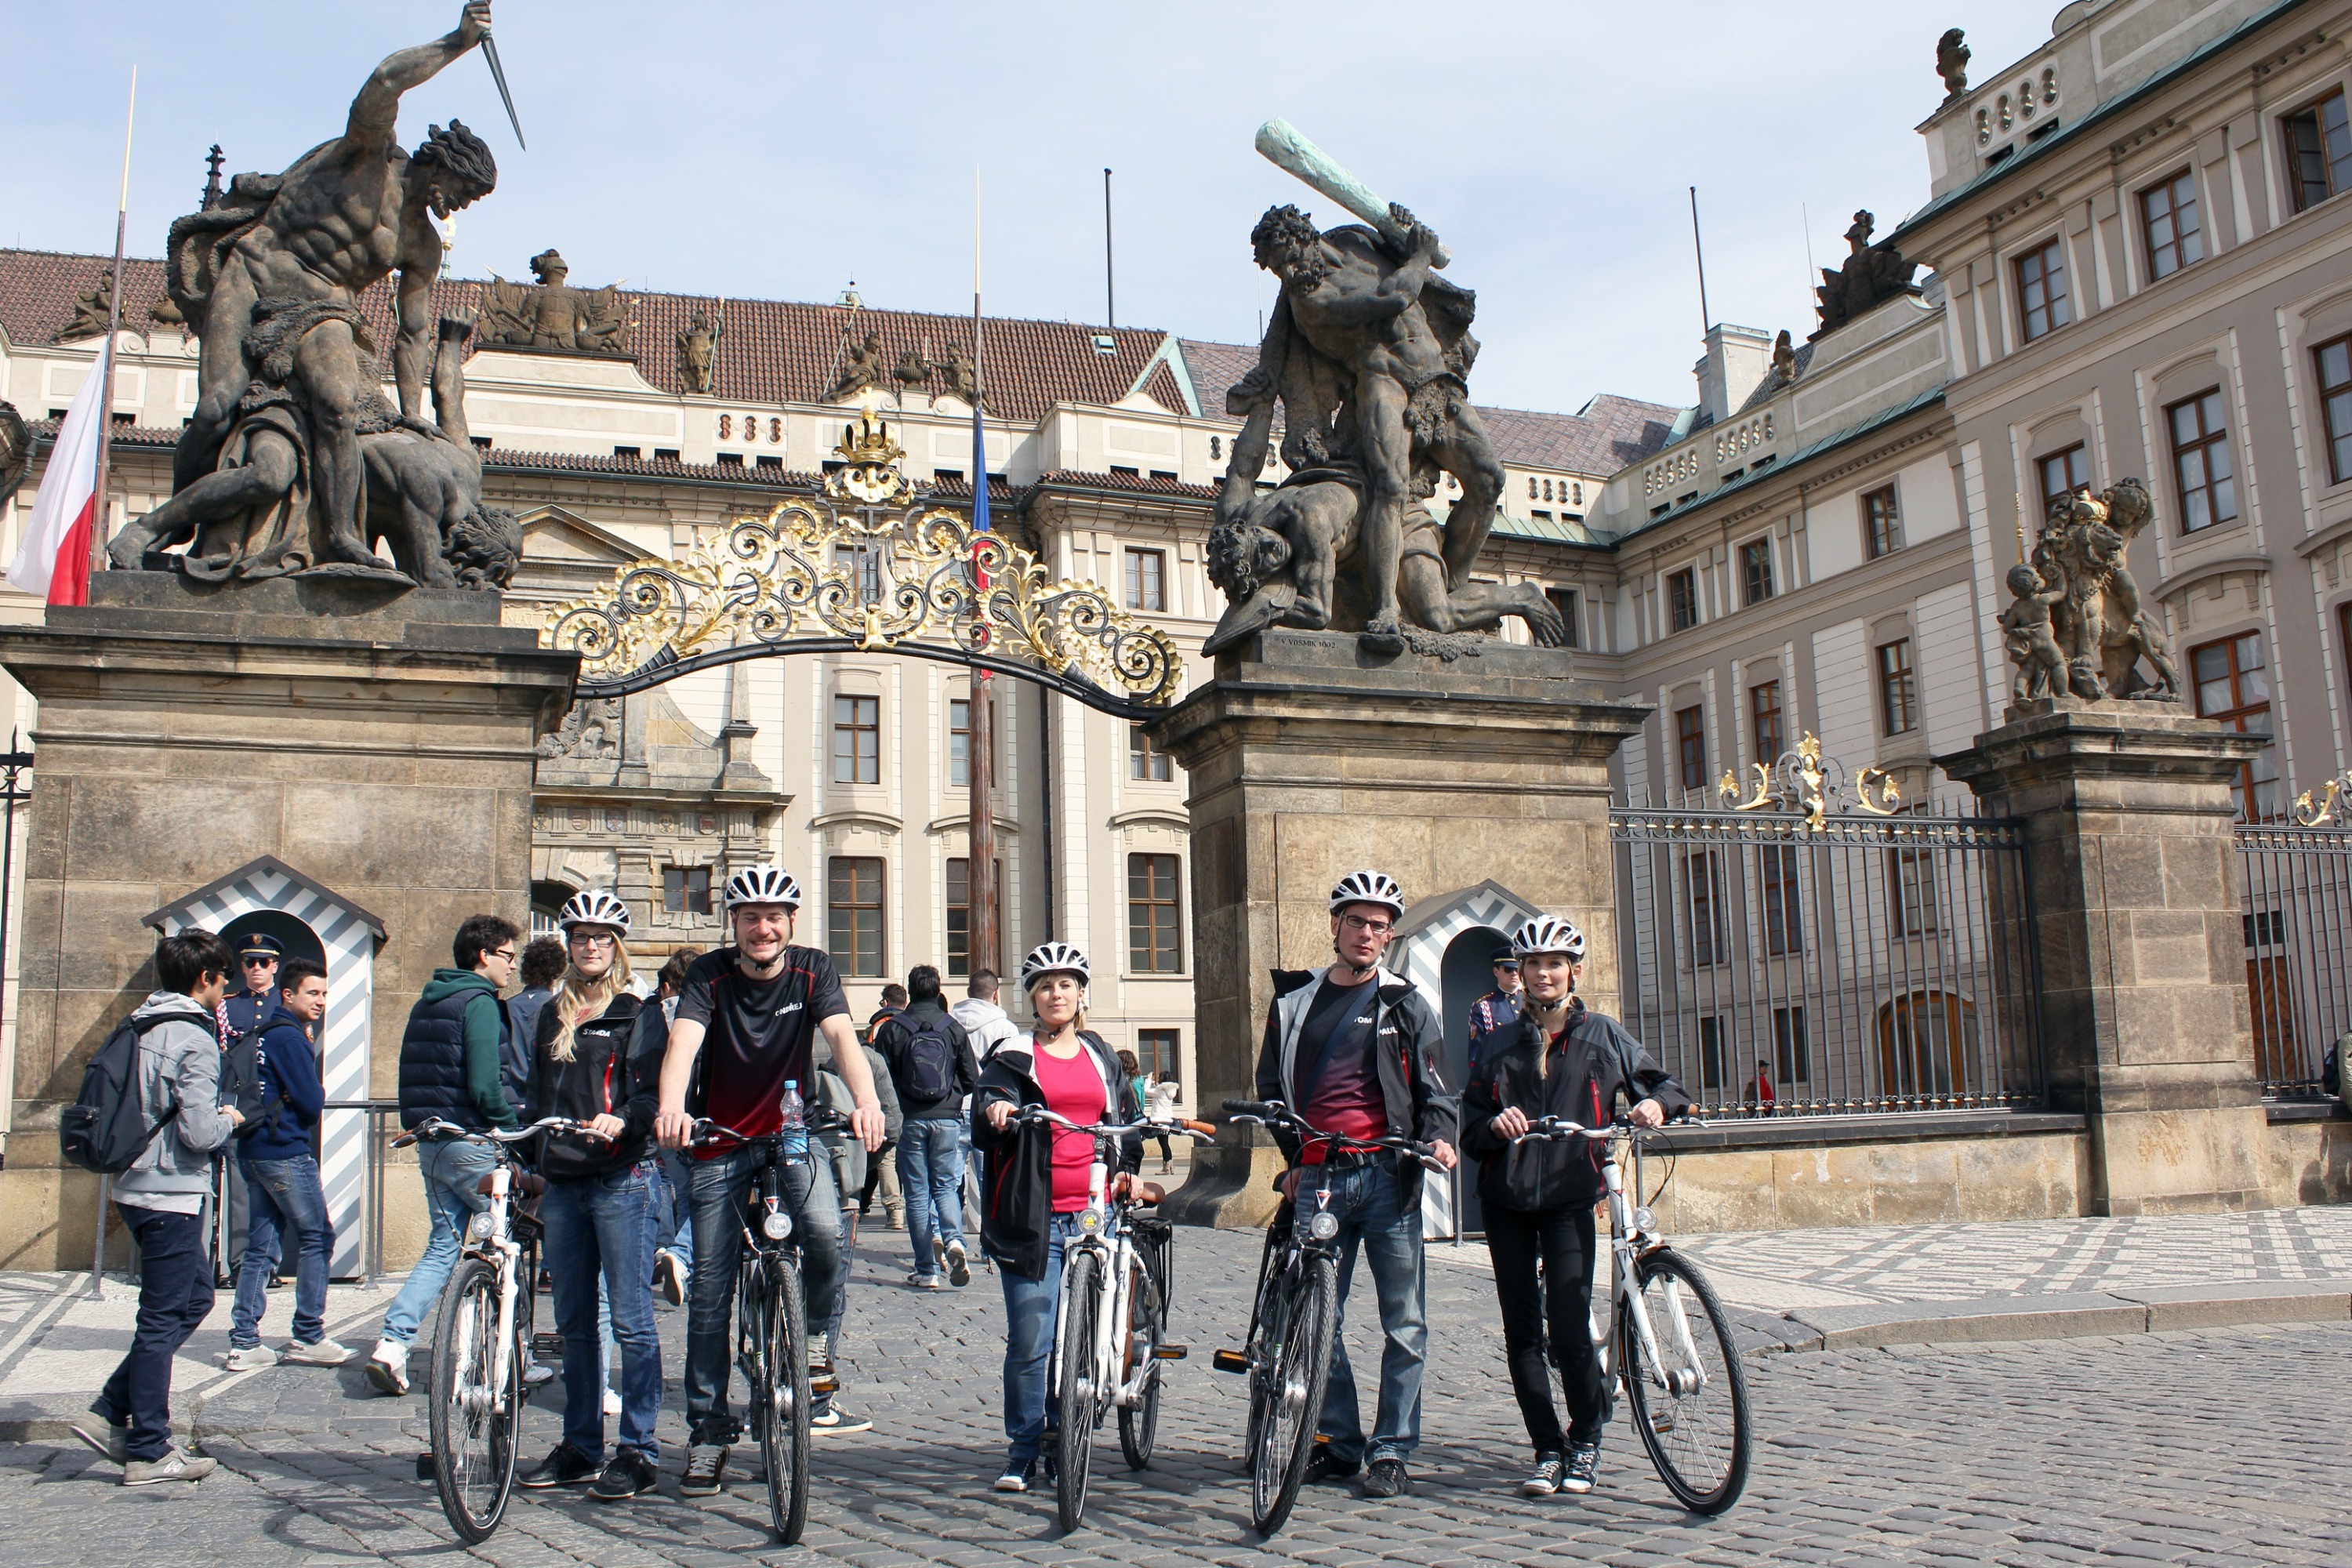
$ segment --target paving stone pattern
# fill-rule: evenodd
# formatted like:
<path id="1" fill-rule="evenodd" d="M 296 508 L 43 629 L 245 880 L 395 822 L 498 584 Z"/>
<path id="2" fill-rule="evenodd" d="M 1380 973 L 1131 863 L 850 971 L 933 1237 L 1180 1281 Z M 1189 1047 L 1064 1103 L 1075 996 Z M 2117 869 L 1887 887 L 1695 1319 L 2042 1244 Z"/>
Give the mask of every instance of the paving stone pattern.
<path id="1" fill-rule="evenodd" d="M 876 1415 L 875 1432 L 819 1442 L 811 1525 L 802 1549 L 774 1547 L 751 1452 L 738 1448 L 737 1485 L 707 1502 L 676 1497 L 681 1424 L 666 1414 L 663 1495 L 606 1509 L 572 1496 L 519 1495 L 500 1532 L 475 1555 L 499 1564 L 677 1564 L 830 1560 L 858 1565 L 1129 1563 L 1157 1568 L 1289 1561 L 1318 1564 L 1537 1563 L 2070 1563 L 2129 1559 L 2206 1565 L 2352 1561 L 2352 1522 L 2340 1505 L 2341 1458 L 2352 1403 L 2340 1370 L 2352 1354 L 2352 1324 L 1767 1358 L 1748 1363 L 1763 1439 L 1747 1499 L 1720 1520 L 1696 1521 L 1675 1509 L 1622 1420 L 1610 1433 L 1600 1494 L 1584 1501 L 1517 1497 L 1527 1451 L 1501 1369 L 1491 1285 L 1468 1268 L 1432 1269 L 1432 1367 L 1415 1495 L 1376 1504 L 1340 1489 L 1311 1489 L 1286 1531 L 1263 1547 L 1250 1532 L 1237 1456 L 1241 1380 L 1208 1371 L 1208 1351 L 1237 1336 L 1256 1258 L 1254 1235 L 1179 1234 L 1180 1332 L 1193 1345 L 1162 1410 L 1160 1458 L 1149 1472 L 1127 1472 L 1111 1432 L 1102 1434 L 1087 1529 L 1058 1537 L 1050 1496 L 995 1497 L 1002 1306 L 991 1275 L 964 1291 L 921 1295 L 897 1287 L 904 1261 L 869 1244 L 861 1258 L 845 1360 L 854 1404 Z M 0 1446 L 0 1563 L 84 1568 L 95 1563 L 350 1563 L 456 1554 L 430 1488 L 413 1479 L 425 1421 L 420 1402 L 367 1396 L 358 1373 L 279 1367 L 235 1383 L 207 1399 L 197 1424 L 223 1471 L 194 1489 L 123 1491 L 111 1467 L 75 1445 Z M 526 1430 L 530 1458 L 557 1438 L 553 1394 L 541 1394 Z M 662 1311 L 673 1407 L 683 1312 Z M 1373 1336 L 1350 1326 L 1360 1367 L 1374 1363 Z"/>

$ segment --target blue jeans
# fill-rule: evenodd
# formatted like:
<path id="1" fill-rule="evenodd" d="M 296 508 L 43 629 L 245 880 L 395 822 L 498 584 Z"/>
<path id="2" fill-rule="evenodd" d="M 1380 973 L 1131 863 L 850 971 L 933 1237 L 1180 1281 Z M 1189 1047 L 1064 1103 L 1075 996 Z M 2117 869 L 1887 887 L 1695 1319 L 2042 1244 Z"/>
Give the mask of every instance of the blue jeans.
<path id="1" fill-rule="evenodd" d="M 959 1118 L 907 1121 L 902 1126 L 897 1157 L 917 1274 L 928 1277 L 938 1275 L 940 1248 L 950 1243 L 963 1244 L 962 1186 L 964 1163 L 962 1143 L 966 1124 Z"/>
<path id="2" fill-rule="evenodd" d="M 291 1232 L 297 1247 L 292 1339 L 315 1344 L 324 1338 L 323 1321 L 334 1236 L 315 1158 L 307 1154 L 278 1162 L 239 1158 L 248 1196 L 248 1236 L 237 1275 L 229 1343 L 234 1349 L 257 1346 L 268 1281 L 281 1254 L 281 1232 Z"/>
<path id="3" fill-rule="evenodd" d="M 656 1246 L 669 1250 L 677 1260 L 682 1280 L 690 1283 L 694 1252 L 690 1196 L 690 1169 L 694 1162 L 682 1152 L 662 1151 L 659 1155 L 665 1184 L 664 1191 L 656 1199 Z"/>
<path id="4" fill-rule="evenodd" d="M 215 1294 L 205 1226 L 200 1215 L 173 1213 L 118 1202 L 118 1213 L 138 1247 L 142 1290 L 131 1347 L 89 1409 L 114 1426 L 126 1426 L 126 1454 L 131 1460 L 151 1462 L 162 1459 L 171 1448 L 169 1398 L 174 1356 L 212 1309 Z"/>
<path id="5" fill-rule="evenodd" d="M 419 1142 L 418 1162 L 431 1218 L 431 1233 L 424 1254 L 388 1308 L 382 1327 L 383 1339 L 404 1345 L 413 1341 L 426 1311 L 435 1304 L 460 1254 L 461 1232 L 471 1215 L 488 1208 L 489 1199 L 475 1190 L 480 1179 L 498 1165 L 498 1152 L 488 1145 L 455 1139 Z"/>
<path id="6" fill-rule="evenodd" d="M 1057 1215 L 1053 1218 L 1044 1275 L 1036 1280 L 1023 1279 L 1008 1268 L 999 1267 L 1007 1315 L 1007 1339 L 1003 1372 L 1004 1427 L 1009 1443 L 1008 1466 L 1021 1466 L 1036 1458 L 1048 1430 L 1058 1426 L 1058 1410 L 1048 1398 L 1048 1368 L 1064 1267 L 1065 1243 L 1076 1233 L 1074 1215 Z"/>
<path id="7" fill-rule="evenodd" d="M 623 1407 L 617 1438 L 619 1447 L 636 1449 L 650 1461 L 658 1458 L 655 1428 L 662 1399 L 660 1349 L 650 1290 L 651 1250 L 647 1213 L 652 1201 L 653 1166 L 649 1160 L 600 1177 L 550 1181 L 540 1212 L 545 1233 L 543 1254 L 551 1277 L 556 1324 L 564 1340 L 565 1441 L 593 1461 L 604 1458 L 599 1288 L 601 1282 L 618 1352 Z"/>
<path id="8" fill-rule="evenodd" d="M 735 1441 L 741 1429 L 728 1410 L 728 1387 L 733 1352 L 730 1326 L 742 1250 L 742 1205 L 764 1152 L 740 1148 L 715 1159 L 690 1162 L 689 1185 L 696 1265 L 688 1294 L 685 1387 L 689 1443 L 724 1445 Z M 837 1310 L 844 1275 L 840 1245 L 840 1205 L 830 1158 L 813 1140 L 809 1158 L 783 1163 L 780 1187 L 801 1253 L 807 1339 L 820 1344 Z M 830 1396 L 817 1394 L 811 1400 L 812 1415 L 822 1415 L 830 1406 Z"/>
<path id="9" fill-rule="evenodd" d="M 1343 1341 L 1335 1330 L 1329 1374 L 1318 1432 L 1329 1439 L 1331 1458 L 1344 1464 L 1408 1458 L 1418 1445 L 1426 1340 L 1425 1266 L 1419 1206 L 1403 1202 L 1403 1182 L 1389 1157 L 1375 1163 L 1332 1171 L 1330 1212 L 1340 1216 L 1339 1270 L 1339 1329 L 1343 1330 L 1346 1303 L 1360 1247 L 1371 1273 L 1383 1334 L 1378 1411 L 1368 1452 L 1361 1425 L 1356 1384 Z M 1312 1170 L 1301 1177 L 1301 1193 L 1312 1192 Z"/>

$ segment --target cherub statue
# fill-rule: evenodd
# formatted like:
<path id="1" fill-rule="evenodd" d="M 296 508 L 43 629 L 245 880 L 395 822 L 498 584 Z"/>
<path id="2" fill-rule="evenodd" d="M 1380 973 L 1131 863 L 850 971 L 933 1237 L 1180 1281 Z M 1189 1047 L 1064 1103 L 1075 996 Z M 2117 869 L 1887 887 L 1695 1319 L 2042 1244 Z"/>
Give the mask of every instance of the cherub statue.
<path id="1" fill-rule="evenodd" d="M 2011 568 L 2007 581 L 2014 600 L 2000 617 L 2005 646 L 2016 671 L 2011 698 L 2020 703 L 2063 690 L 2067 684 L 2067 660 L 2052 632 L 2052 608 L 2067 597 L 2063 583 L 2055 589 L 2046 588 L 2042 577 L 2032 564 L 2021 563 Z"/>
<path id="2" fill-rule="evenodd" d="M 1963 28 L 1952 27 L 1941 36 L 1936 49 L 1936 68 L 1947 90 L 1947 103 L 1967 91 L 1967 68 L 1972 54 L 1965 44 Z"/>
<path id="3" fill-rule="evenodd" d="M 852 343 L 847 346 L 842 369 L 824 395 L 826 401 L 835 401 L 853 396 L 868 389 L 879 387 L 888 371 L 878 331 L 869 331 L 862 344 Z"/>

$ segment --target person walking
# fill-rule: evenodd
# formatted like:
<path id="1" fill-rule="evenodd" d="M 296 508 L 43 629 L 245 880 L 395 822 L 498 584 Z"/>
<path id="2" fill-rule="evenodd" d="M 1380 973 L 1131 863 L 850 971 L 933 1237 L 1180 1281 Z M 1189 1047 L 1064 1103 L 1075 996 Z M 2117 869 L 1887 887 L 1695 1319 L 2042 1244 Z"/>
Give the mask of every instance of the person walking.
<path id="1" fill-rule="evenodd" d="M 1007 1041 L 1022 1037 L 1022 1032 L 999 1004 L 1000 977 L 992 968 L 974 969 L 967 982 L 966 995 L 956 1002 L 950 1011 L 964 1029 L 977 1066 L 983 1069 L 994 1050 Z M 982 1158 L 974 1145 L 971 1124 L 971 1096 L 965 1097 L 960 1137 L 964 1162 L 963 1207 L 966 1236 L 976 1235 L 981 1226 Z"/>
<path id="2" fill-rule="evenodd" d="M 531 1106 L 541 1114 L 583 1123 L 584 1131 L 544 1134 L 537 1157 L 547 1187 L 540 1207 L 557 1327 L 563 1339 L 564 1428 L 562 1441 L 519 1483 L 533 1490 L 585 1485 L 598 1501 L 619 1501 L 653 1489 L 658 1478 L 656 1429 L 662 1396 L 660 1342 L 653 1319 L 651 1212 L 658 1173 L 652 1148 L 661 1050 L 635 1028 L 643 1003 L 634 990 L 625 938 L 632 923 L 628 906 L 608 890 L 591 889 L 572 896 L 560 912 L 569 962 L 537 1018 Z M 599 1289 L 619 1361 L 620 1405 L 616 1446 L 607 1462 L 604 1442 L 605 1391 Z"/>
<path id="3" fill-rule="evenodd" d="M 1164 1122 L 1175 1117 L 1181 1096 L 1181 1085 L 1177 1079 L 1159 1077 L 1155 1072 L 1149 1086 L 1145 1102 L 1145 1111 L 1148 1121 Z M 1162 1132 L 1157 1139 L 1162 1159 L 1160 1175 L 1171 1174 L 1173 1171 L 1172 1153 L 1170 1136 Z"/>
<path id="4" fill-rule="evenodd" d="M 683 1305 L 692 1268 L 693 1249 L 686 1155 L 656 1146 L 663 1181 L 655 1196 L 654 1285 L 661 1296 L 672 1308 Z M 654 1003 L 640 1010 L 637 1021 L 638 1039 L 633 1046 L 633 1054 L 650 1046 L 656 1052 L 666 1051 L 667 1035 L 687 971 L 704 950 L 687 945 L 672 952 L 658 972 Z"/>
<path id="5" fill-rule="evenodd" d="M 1515 1143 L 1535 1120 L 1555 1115 L 1593 1128 L 1606 1123 L 1622 1096 L 1635 1124 L 1654 1127 L 1691 1106 L 1681 1088 L 1613 1018 L 1587 1010 L 1575 992 L 1586 946 L 1581 931 L 1565 919 L 1540 915 L 1519 925 L 1510 938 L 1527 983 L 1523 1016 L 1475 1065 L 1464 1096 L 1463 1150 L 1481 1161 L 1478 1183 L 1511 1383 L 1536 1455 L 1536 1468 L 1520 1490 L 1530 1497 L 1591 1491 L 1608 1406 L 1603 1375 L 1589 1328 L 1597 1244 L 1594 1208 L 1603 1193 L 1598 1147 L 1581 1141 Z M 1551 1396 L 1549 1368 L 1558 1368 L 1571 1423 L 1563 1435 Z"/>
<path id="6" fill-rule="evenodd" d="M 1522 984 L 1519 963 L 1507 947 L 1496 953 L 1491 965 L 1496 985 L 1472 1004 L 1469 1016 L 1467 1058 L 1474 1065 L 1482 1056 L 1490 1039 L 1517 1023 L 1522 1000 Z"/>
<path id="7" fill-rule="evenodd" d="M 535 1120 L 527 1108 L 534 1072 L 539 1015 L 568 964 L 568 952 L 564 938 L 544 935 L 532 938 L 520 952 L 519 965 L 520 990 L 505 1003 L 509 1026 L 502 1048 L 502 1085 L 509 1103 L 522 1120 Z"/>
<path id="8" fill-rule="evenodd" d="M 994 1489 L 1017 1494 L 1047 1479 L 1059 1411 L 1048 1394 L 1047 1367 L 1058 1303 L 1065 1248 L 1088 1200 L 1095 1141 L 1048 1124 L 1012 1125 L 1016 1109 L 1040 1105 L 1078 1124 L 1127 1123 L 1134 1121 L 1129 1079 L 1107 1041 L 1085 1026 L 1085 992 L 1090 977 L 1087 956 L 1073 944 L 1052 941 L 1034 949 L 1024 962 L 1021 978 L 1036 1020 L 1029 1039 L 999 1045 L 982 1071 L 974 1100 L 974 1134 L 993 1166 L 982 1227 L 982 1248 L 999 1264 L 1007 1316 L 1003 1417 L 1009 1452 Z M 1140 1202 L 1154 1205 L 1165 1194 L 1158 1185 L 1136 1177 L 1141 1141 L 1130 1134 L 1119 1141 L 1112 1194 L 1135 1191 Z"/>
<path id="9" fill-rule="evenodd" d="M 116 1207 L 138 1250 L 142 1290 L 131 1344 L 89 1408 L 99 1423 L 72 1428 L 83 1442 L 123 1468 L 123 1486 L 200 1480 L 216 1468 L 213 1458 L 189 1456 L 171 1442 L 169 1400 L 173 1357 L 212 1309 L 215 1292 L 201 1211 L 211 1186 L 211 1161 L 241 1121 L 235 1108 L 219 1104 L 218 1008 L 236 962 L 227 946 L 209 931 L 193 930 L 162 939 L 152 963 L 158 985 L 130 1016 L 140 1033 L 135 1085 L 142 1123 L 156 1130 L 129 1168 L 112 1179 Z"/>
<path id="10" fill-rule="evenodd" d="M 1379 965 L 1405 907 L 1401 886 L 1384 873 L 1364 869 L 1342 878 L 1328 896 L 1334 961 L 1320 971 L 1279 973 L 1256 1072 L 1257 1099 L 1282 1101 L 1316 1129 L 1365 1137 L 1401 1136 L 1432 1143 L 1440 1168 L 1454 1168 L 1458 1104 L 1442 1079 L 1442 1024 L 1414 984 L 1382 975 Z M 1376 1423 L 1368 1447 L 1363 1432 L 1354 1377 L 1343 1340 L 1336 1333 L 1317 1445 L 1306 1472 L 1311 1481 L 1339 1481 L 1365 1468 L 1364 1495 L 1382 1499 L 1411 1489 L 1405 1463 L 1418 1444 L 1426 1334 L 1424 1258 L 1421 1220 L 1422 1165 L 1391 1152 L 1325 1142 L 1302 1148 L 1297 1134 L 1278 1127 L 1274 1134 L 1294 1167 L 1284 1178 L 1285 1196 L 1294 1197 L 1304 1165 L 1325 1164 L 1332 1213 L 1339 1218 L 1339 1295 L 1341 1322 L 1359 1250 L 1370 1266 L 1384 1338 Z"/>
<path id="11" fill-rule="evenodd" d="M 462 921 L 452 942 L 453 966 L 436 970 L 408 1017 L 398 1058 L 398 1101 L 403 1128 L 412 1131 L 435 1118 L 468 1131 L 516 1129 L 520 1121 L 503 1089 L 503 1042 L 509 1022 L 498 994 L 516 973 L 519 929 L 500 916 L 478 913 Z M 415 1148 L 432 1226 L 425 1252 L 384 1314 L 378 1342 L 363 1371 L 377 1390 L 394 1395 L 408 1393 L 407 1359 L 411 1342 L 460 1255 L 460 1237 L 472 1215 L 486 1209 L 489 1201 L 478 1186 L 498 1163 L 497 1152 L 485 1144 L 446 1134 L 420 1138 Z"/>
<path id="12" fill-rule="evenodd" d="M 902 1120 L 897 1160 L 913 1249 L 914 1268 L 906 1281 L 912 1289 L 940 1289 L 942 1268 L 949 1282 L 961 1289 L 970 1283 L 971 1274 L 962 1222 L 964 1100 L 977 1088 L 980 1073 L 964 1029 L 943 1004 L 940 974 L 932 965 L 918 965 L 908 973 L 907 1008 L 881 1026 L 877 1042 L 898 1095 Z"/>
<path id="13" fill-rule="evenodd" d="M 856 1100 L 834 1060 L 831 1041 L 821 1035 L 817 1042 L 819 1098 L 833 1116 L 833 1124 L 814 1134 L 831 1158 L 841 1203 L 841 1232 L 845 1262 L 823 1342 L 824 1362 L 837 1365 L 843 1339 L 851 1272 L 847 1260 L 855 1247 L 859 1215 L 853 1196 L 869 1181 L 868 1167 L 885 1163 L 901 1124 L 899 1105 L 883 1058 L 871 1045 L 861 1045 L 875 1094 L 885 1118 L 885 1137 L 882 1145 L 871 1153 L 850 1128 Z M 822 1417 L 812 1416 L 812 1435 L 842 1435 L 872 1429 L 871 1419 L 852 1415 L 836 1400 L 831 1402 Z"/>
<path id="14" fill-rule="evenodd" d="M 880 1005 L 867 1020 L 865 1032 L 866 1041 L 871 1042 L 882 1026 L 907 1007 L 909 998 L 908 988 L 894 982 L 884 984 L 880 995 Z"/>
<path id="15" fill-rule="evenodd" d="M 324 1316 L 335 1234 L 328 1211 L 313 1144 L 325 1101 L 312 1036 L 326 1010 L 330 984 L 320 964 L 298 956 L 277 969 L 278 994 L 272 1010 L 257 1026 L 260 1109 L 236 1134 L 236 1153 L 248 1201 L 247 1239 L 236 1276 L 235 1304 L 225 1365 L 231 1372 L 257 1371 L 282 1360 L 293 1364 L 341 1365 L 351 1357 L 349 1349 L 325 1337 Z M 290 1236 L 296 1261 L 292 1342 L 282 1355 L 259 1341 L 268 1286 Z"/>

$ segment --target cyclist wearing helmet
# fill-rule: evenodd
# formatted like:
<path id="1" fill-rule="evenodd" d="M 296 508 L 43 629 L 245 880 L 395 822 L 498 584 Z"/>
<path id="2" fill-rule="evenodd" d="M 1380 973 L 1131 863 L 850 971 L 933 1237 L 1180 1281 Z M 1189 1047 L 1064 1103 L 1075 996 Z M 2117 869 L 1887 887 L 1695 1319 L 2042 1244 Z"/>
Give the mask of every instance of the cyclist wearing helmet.
<path id="1" fill-rule="evenodd" d="M 1463 1101 L 1464 1151 L 1482 1162 L 1478 1181 L 1512 1384 L 1537 1455 L 1536 1469 L 1520 1489 L 1527 1496 L 1591 1492 L 1609 1405 L 1589 1326 L 1596 1242 L 1593 1208 L 1602 1194 L 1600 1146 L 1585 1141 L 1512 1142 L 1538 1119 L 1556 1115 L 1591 1128 L 1608 1124 L 1622 1094 L 1639 1125 L 1655 1126 L 1691 1105 L 1677 1083 L 1615 1019 L 1590 1011 L 1574 993 L 1585 950 L 1583 933 L 1565 919 L 1538 915 L 1513 931 L 1510 946 L 1520 963 L 1525 1003 L 1518 1024 L 1496 1035 L 1473 1067 Z M 1547 1339 L 1565 1388 L 1571 1426 L 1564 1436 L 1553 1405 L 1545 1352 Z"/>
<path id="2" fill-rule="evenodd" d="M 1441 1077 L 1444 1027 L 1412 983 L 1382 975 L 1379 966 L 1405 906 L 1401 887 L 1386 874 L 1364 869 L 1342 878 L 1328 898 L 1335 960 L 1322 971 L 1277 973 L 1255 1079 L 1258 1099 L 1282 1100 L 1316 1129 L 1370 1137 L 1401 1136 L 1434 1143 L 1441 1166 L 1454 1166 L 1457 1103 Z M 1370 1268 L 1384 1338 L 1376 1426 L 1367 1447 L 1349 1358 L 1336 1334 L 1317 1446 L 1306 1471 L 1310 1481 L 1338 1481 L 1369 1463 L 1364 1494 L 1383 1499 L 1411 1489 L 1404 1464 L 1418 1443 L 1426 1330 L 1421 1163 L 1393 1154 L 1318 1142 L 1302 1151 L 1295 1134 L 1278 1129 L 1275 1135 L 1292 1163 L 1330 1164 L 1331 1213 L 1340 1216 L 1339 1288 L 1342 1317 L 1359 1248 Z M 1298 1171 L 1283 1178 L 1286 1195 L 1295 1193 Z"/>
<path id="3" fill-rule="evenodd" d="M 1008 1320 L 1003 1406 L 1009 1454 L 996 1490 L 1024 1492 L 1041 1478 L 1040 1449 L 1050 1454 L 1057 1414 L 1047 1394 L 1047 1363 L 1053 1341 L 1066 1243 L 1088 1199 L 1094 1140 L 1048 1125 L 1008 1126 L 1017 1108 L 1040 1104 L 1078 1124 L 1127 1123 L 1135 1120 L 1128 1076 L 1108 1044 L 1085 1026 L 1084 998 L 1090 970 L 1085 953 L 1073 945 L 1049 941 L 1024 960 L 1020 977 L 1036 1018 L 1030 1039 L 1008 1039 L 992 1053 L 974 1094 L 974 1141 L 988 1155 L 982 1206 L 982 1247 L 999 1263 Z M 1136 1186 L 1145 1203 L 1160 1202 L 1161 1188 L 1135 1177 L 1142 1142 L 1132 1137 L 1120 1140 L 1113 1194 Z"/>
<path id="4" fill-rule="evenodd" d="M 590 889 L 570 899 L 560 912 L 568 962 L 551 994 L 537 1014 L 530 1100 L 536 1114 L 576 1120 L 589 1131 L 545 1136 L 538 1158 L 547 1186 L 541 1210 L 557 1325 L 564 1339 L 564 1440 L 520 1482 L 533 1489 L 591 1485 L 600 1500 L 620 1500 L 654 1488 L 658 1453 L 654 1431 L 663 1395 L 660 1352 L 650 1288 L 653 1262 L 648 1220 L 656 1173 L 653 1134 L 662 1050 L 657 1037 L 633 1051 L 641 1001 L 630 989 L 629 908 L 609 890 Z M 605 1289 L 618 1355 L 622 1401 L 617 1448 L 608 1465 L 604 1440 L 604 1388 L 598 1318 L 600 1279 Z"/>
<path id="5" fill-rule="evenodd" d="M 801 891 L 789 872 L 761 863 L 737 871 L 725 885 L 725 902 L 736 943 L 702 955 L 686 971 L 660 1075 L 657 1135 L 667 1149 L 684 1146 L 697 1115 L 755 1138 L 780 1131 L 783 1089 L 796 1082 L 804 1105 L 817 1103 L 814 1040 L 821 1032 L 853 1100 L 852 1128 L 870 1153 L 882 1141 L 886 1123 L 837 975 L 827 953 L 791 942 Z M 730 1321 L 740 1256 L 739 1213 L 762 1152 L 732 1143 L 696 1151 L 688 1183 L 695 1262 L 689 1290 L 686 1375 L 689 1449 L 681 1495 L 709 1496 L 719 1492 L 728 1448 L 741 1430 L 729 1412 Z M 836 1307 L 842 1279 L 839 1202 L 830 1161 L 821 1155 L 784 1165 L 782 1184 L 801 1246 L 809 1342 L 820 1345 Z M 813 1427 L 832 1432 L 858 1429 L 833 1406 L 831 1394 L 817 1394 L 811 1401 Z"/>

